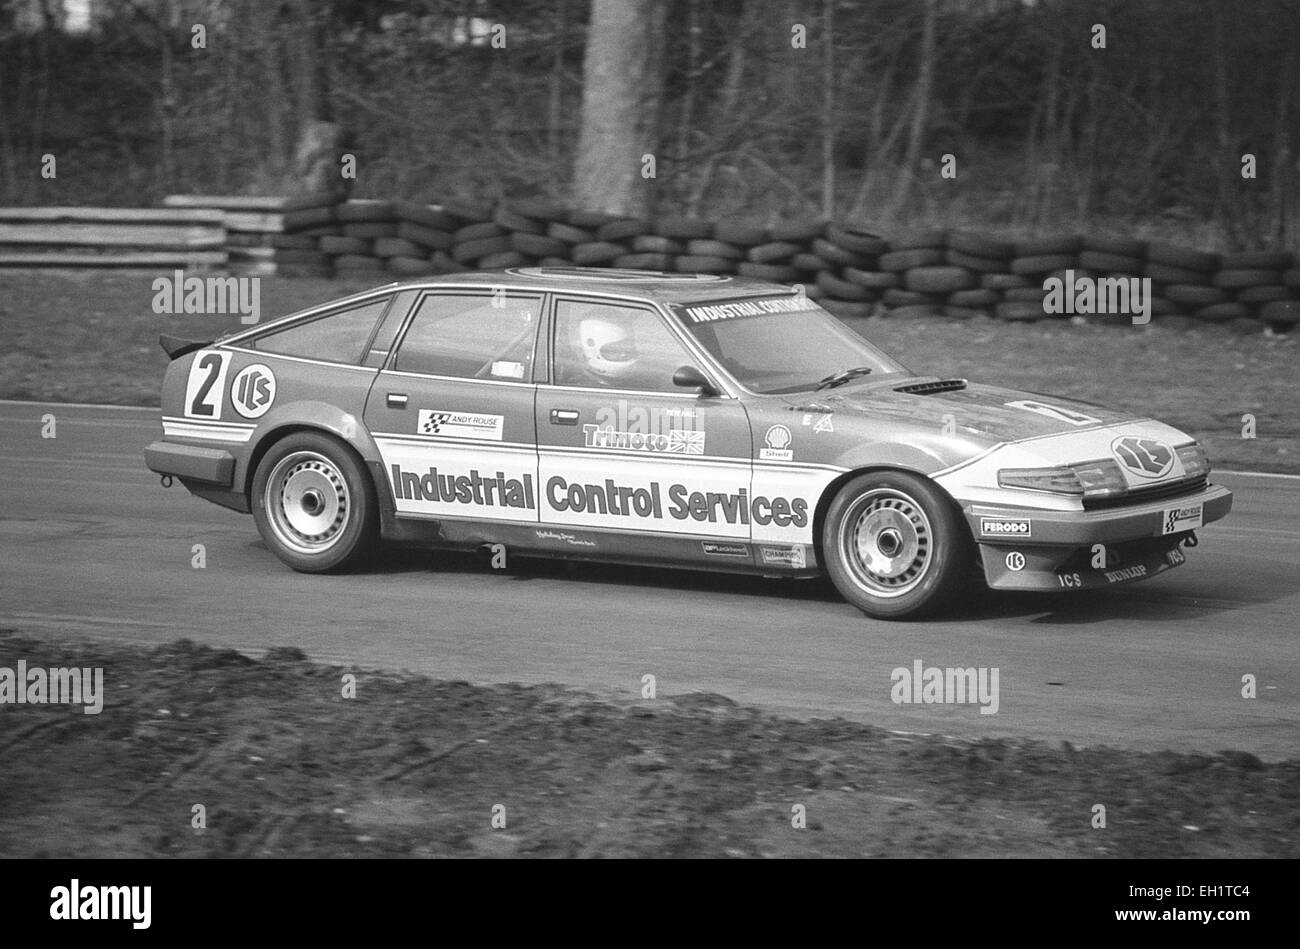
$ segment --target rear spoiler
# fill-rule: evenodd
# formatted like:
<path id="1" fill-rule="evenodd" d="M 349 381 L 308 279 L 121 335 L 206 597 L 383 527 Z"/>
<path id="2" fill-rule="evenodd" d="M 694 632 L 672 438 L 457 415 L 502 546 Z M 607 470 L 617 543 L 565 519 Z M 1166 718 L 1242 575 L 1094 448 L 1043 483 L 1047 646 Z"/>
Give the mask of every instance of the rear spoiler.
<path id="1" fill-rule="evenodd" d="M 194 340 L 162 333 L 159 337 L 159 343 L 161 347 L 167 354 L 169 359 L 173 360 L 207 346 L 211 345 L 213 339 Z"/>

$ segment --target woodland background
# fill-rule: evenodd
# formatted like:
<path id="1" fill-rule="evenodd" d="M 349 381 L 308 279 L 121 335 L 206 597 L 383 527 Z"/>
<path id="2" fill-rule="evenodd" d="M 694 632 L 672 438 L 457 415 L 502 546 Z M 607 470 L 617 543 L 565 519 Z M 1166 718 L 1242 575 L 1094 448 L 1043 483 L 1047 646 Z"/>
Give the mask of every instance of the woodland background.
<path id="1" fill-rule="evenodd" d="M 0 0 L 0 205 L 147 205 L 170 193 L 280 194 L 292 188 L 295 149 L 312 122 L 336 123 L 358 165 L 352 196 L 431 201 L 450 195 L 480 199 L 547 197 L 592 210 L 747 218 L 765 226 L 787 217 L 826 217 L 888 229 L 932 225 L 1026 232 L 1050 229 L 1163 238 L 1218 251 L 1294 245 L 1298 221 L 1296 144 L 1300 5 L 1292 0 L 673 0 L 207 0 Z M 57 179 L 39 175 L 44 154 L 58 157 Z M 939 175 L 945 153 L 957 159 L 956 179 Z M 1242 178 L 1244 154 L 1255 155 L 1256 178 Z M 204 25 L 206 48 L 193 48 L 194 24 Z M 641 176 L 646 154 L 655 155 L 655 178 Z M 1105 49 L 1095 48 L 1095 23 L 1105 27 Z"/>

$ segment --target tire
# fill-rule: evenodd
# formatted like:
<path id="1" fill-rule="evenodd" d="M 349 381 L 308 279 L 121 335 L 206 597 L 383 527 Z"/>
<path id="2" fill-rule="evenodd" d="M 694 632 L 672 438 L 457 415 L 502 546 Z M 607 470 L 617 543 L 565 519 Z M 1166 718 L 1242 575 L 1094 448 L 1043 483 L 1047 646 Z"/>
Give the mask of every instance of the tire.
<path id="1" fill-rule="evenodd" d="M 904 275 L 904 287 L 911 291 L 942 294 L 948 294 L 974 287 L 978 281 L 967 269 L 953 266 L 928 266 L 909 269 Z"/>
<path id="2" fill-rule="evenodd" d="M 826 226 L 826 238 L 833 244 L 853 253 L 871 256 L 879 255 L 888 249 L 888 244 L 884 238 L 872 232 L 850 226 L 831 223 Z"/>
<path id="3" fill-rule="evenodd" d="M 575 245 L 570 249 L 569 253 L 575 263 L 582 266 L 590 266 L 608 264 L 617 258 L 628 253 L 628 249 L 622 245 L 604 241 Z"/>
<path id="4" fill-rule="evenodd" d="M 547 235 L 561 241 L 566 244 L 574 244 L 595 242 L 596 238 L 593 231 L 558 222 L 552 222 L 547 229 Z"/>
<path id="5" fill-rule="evenodd" d="M 1018 257 L 1012 260 L 1010 267 L 1012 273 L 1018 275 L 1042 275 L 1055 271 L 1078 267 L 1077 256 L 1070 254 L 1052 254 Z"/>
<path id="6" fill-rule="evenodd" d="M 1268 303 L 1261 309 L 1260 317 L 1264 322 L 1288 326 L 1300 323 L 1300 301 L 1287 300 Z"/>
<path id="7" fill-rule="evenodd" d="M 316 432 L 299 432 L 288 435 L 270 447 L 255 470 L 250 503 L 260 535 L 274 554 L 294 570 L 310 573 L 334 572 L 357 566 L 372 554 L 378 537 L 378 509 L 374 485 L 364 467 L 349 447 L 329 436 Z"/>
<path id="8" fill-rule="evenodd" d="M 503 229 L 513 232 L 537 235 L 544 234 L 546 226 L 545 222 L 535 220 L 518 213 L 503 205 L 497 208 L 493 217 L 493 222 Z"/>
<path id="9" fill-rule="evenodd" d="M 1076 255 L 1082 249 L 1083 239 L 1077 235 L 1053 235 L 1034 238 L 1013 242 L 1014 257 L 1025 258 L 1066 255 Z"/>
<path id="10" fill-rule="evenodd" d="M 755 246 L 749 249 L 747 257 L 750 262 L 761 264 L 774 264 L 788 261 L 801 252 L 801 245 L 793 242 L 781 241 L 776 241 Z"/>
<path id="11" fill-rule="evenodd" d="M 694 218 L 674 217 L 660 219 L 654 222 L 653 228 L 655 233 L 661 236 L 681 240 L 709 239 L 713 238 L 713 226 L 710 221 Z"/>
<path id="12" fill-rule="evenodd" d="M 944 254 L 944 261 L 947 265 L 962 267 L 978 274 L 991 273 L 1005 273 L 1009 263 L 1004 259 L 995 259 L 973 255 L 953 249 L 947 249 Z"/>
<path id="13" fill-rule="evenodd" d="M 805 242 L 822 236 L 826 230 L 826 221 L 786 221 L 771 227 L 770 232 L 771 241 L 780 241 Z"/>
<path id="14" fill-rule="evenodd" d="M 1082 267 L 1102 273 L 1133 275 L 1141 274 L 1146 264 L 1142 258 L 1127 256 L 1092 250 L 1085 250 L 1079 256 L 1079 262 Z"/>
<path id="15" fill-rule="evenodd" d="M 901 272 L 919 267 L 940 266 L 944 261 L 944 251 L 933 248 L 921 248 L 923 249 L 891 251 L 880 256 L 879 261 L 879 270 L 890 272 Z"/>
<path id="16" fill-rule="evenodd" d="M 737 272 L 737 262 L 723 257 L 700 255 L 683 255 L 677 257 L 675 261 L 675 270 L 679 272 L 691 273 L 732 274 Z"/>
<path id="17" fill-rule="evenodd" d="M 1219 257 L 1215 254 L 1169 244 L 1162 242 L 1153 242 L 1148 245 L 1147 258 L 1150 262 L 1205 273 L 1213 272 L 1219 265 Z"/>
<path id="18" fill-rule="evenodd" d="M 898 273 L 862 270 L 854 267 L 844 267 L 843 274 L 846 279 L 864 288 L 884 290 L 896 287 L 902 282 Z"/>
<path id="19" fill-rule="evenodd" d="M 938 487 L 922 477 L 898 471 L 876 471 L 853 478 L 838 492 L 827 511 L 822 528 L 822 555 L 830 578 L 843 597 L 869 616 L 884 619 L 901 619 L 935 612 L 963 592 L 969 576 L 973 542 L 954 504 Z"/>
<path id="20" fill-rule="evenodd" d="M 651 233 L 652 229 L 650 223 L 639 219 L 619 219 L 600 225 L 596 231 L 596 241 L 601 242 L 609 242 L 620 241 Z"/>
<path id="21" fill-rule="evenodd" d="M 1013 255 L 1013 246 L 1011 242 L 1002 240 L 983 234 L 966 231 L 953 231 L 948 234 L 947 247 L 954 252 L 976 257 L 996 260 L 1004 264 Z"/>
<path id="22" fill-rule="evenodd" d="M 620 256 L 614 259 L 613 266 L 622 269 L 643 270 L 665 272 L 669 272 L 674 269 L 675 255 L 656 253 L 632 253 Z"/>
<path id="23" fill-rule="evenodd" d="M 919 229 L 896 234 L 888 240 L 888 250 L 894 252 L 907 250 L 934 249 L 942 250 L 947 247 L 948 237 L 948 232 L 941 229 Z"/>
<path id="24" fill-rule="evenodd" d="M 687 252 L 685 243 L 671 238 L 648 234 L 635 236 L 631 242 L 631 249 L 633 253 L 648 253 L 678 255 L 684 254 Z"/>
<path id="25" fill-rule="evenodd" d="M 751 225 L 732 219 L 726 219 L 716 222 L 713 233 L 716 239 L 743 247 L 749 247 L 761 245 L 770 240 L 768 229 Z"/>
<path id="26" fill-rule="evenodd" d="M 431 250 L 448 250 L 453 244 L 451 232 L 432 228 L 405 220 L 398 224 L 397 236 Z"/>
<path id="27" fill-rule="evenodd" d="M 745 259 L 745 254 L 743 250 L 727 242 L 714 239 L 689 240 L 686 245 L 686 253 L 695 256 L 712 256 L 739 261 Z"/>
<path id="28" fill-rule="evenodd" d="M 802 272 L 793 266 L 778 264 L 768 264 L 743 261 L 736 265 L 739 275 L 781 283 L 790 283 L 798 281 Z"/>
<path id="29" fill-rule="evenodd" d="M 1278 285 L 1282 283 L 1282 277 L 1281 272 L 1273 270 L 1252 269 L 1248 270 L 1229 270 L 1225 269 L 1217 272 L 1214 277 L 1213 282 L 1215 286 L 1228 289 L 1237 289 L 1255 286 L 1267 286 Z"/>
<path id="30" fill-rule="evenodd" d="M 396 221 L 397 211 L 392 203 L 384 200 L 352 199 L 337 206 L 334 213 L 335 219 L 345 223 L 387 223 Z"/>
<path id="31" fill-rule="evenodd" d="M 1276 270 L 1285 270 L 1293 266 L 1294 260 L 1293 255 L 1287 251 L 1257 251 L 1223 255 L 1219 263 L 1220 268 L 1227 270 L 1246 270 L 1253 269 Z"/>

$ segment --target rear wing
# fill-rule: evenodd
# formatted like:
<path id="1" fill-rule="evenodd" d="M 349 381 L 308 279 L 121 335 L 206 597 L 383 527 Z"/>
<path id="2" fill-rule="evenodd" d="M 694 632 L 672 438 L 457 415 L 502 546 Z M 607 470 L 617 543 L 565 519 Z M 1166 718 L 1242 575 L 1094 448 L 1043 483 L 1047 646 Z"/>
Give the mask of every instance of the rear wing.
<path id="1" fill-rule="evenodd" d="M 213 339 L 194 340 L 167 334 L 160 334 L 159 339 L 160 346 L 167 354 L 170 360 L 174 360 L 187 354 L 203 348 L 212 344 Z"/>

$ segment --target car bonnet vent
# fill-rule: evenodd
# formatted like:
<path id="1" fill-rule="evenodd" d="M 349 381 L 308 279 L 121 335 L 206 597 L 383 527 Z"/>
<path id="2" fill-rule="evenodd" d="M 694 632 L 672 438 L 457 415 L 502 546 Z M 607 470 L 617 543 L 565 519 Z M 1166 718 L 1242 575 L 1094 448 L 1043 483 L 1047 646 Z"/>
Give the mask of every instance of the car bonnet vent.
<path id="1" fill-rule="evenodd" d="M 961 390 L 967 388 L 967 381 L 963 379 L 952 379 L 927 382 L 918 382 L 896 387 L 894 391 L 922 395 L 927 395 L 945 392 Z"/>

